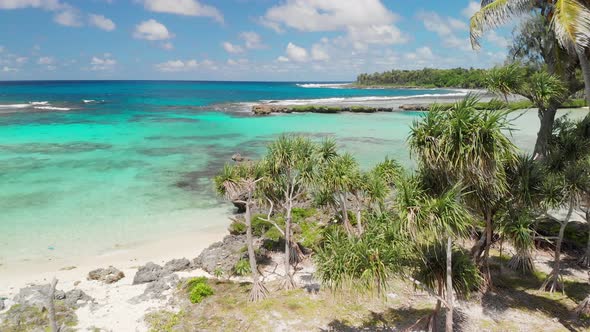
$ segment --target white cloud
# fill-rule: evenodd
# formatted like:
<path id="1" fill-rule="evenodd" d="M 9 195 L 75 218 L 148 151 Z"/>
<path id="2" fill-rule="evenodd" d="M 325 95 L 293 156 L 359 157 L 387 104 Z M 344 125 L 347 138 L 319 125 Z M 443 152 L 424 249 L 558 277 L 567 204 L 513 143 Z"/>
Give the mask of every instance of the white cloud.
<path id="1" fill-rule="evenodd" d="M 302 47 L 300 47 L 290 42 L 289 43 L 286 48 L 286 55 L 288 59 L 296 62 L 304 62 L 308 60 L 308 53 L 306 49 Z"/>
<path id="2" fill-rule="evenodd" d="M 220 11 L 216 8 L 212 6 L 202 4 L 198 1 L 194 0 L 143 0 L 141 1 L 146 9 L 153 12 L 167 13 L 174 14 L 192 16 L 196 16 L 211 17 L 220 22 L 225 21 Z"/>
<path id="3" fill-rule="evenodd" d="M 413 62 L 418 65 L 423 65 L 429 63 L 429 61 L 434 59 L 434 55 L 431 49 L 430 48 L 425 46 L 417 49 L 413 52 L 407 53 L 404 55 L 406 59 Z"/>
<path id="4" fill-rule="evenodd" d="M 162 24 L 153 19 L 149 19 L 151 20 L 144 21 L 137 25 L 133 36 L 138 39 L 142 39 L 154 41 L 157 40 L 166 40 L 172 38 L 173 36 L 168 30 L 165 25 Z"/>
<path id="5" fill-rule="evenodd" d="M 438 14 L 434 12 L 420 12 L 417 16 L 423 23 L 426 29 L 427 30 L 436 33 L 440 38 L 442 45 L 447 48 L 457 48 L 463 51 L 471 51 L 469 38 L 465 37 L 458 37 L 457 34 L 463 35 L 467 35 L 468 25 L 463 21 L 450 17 L 442 17 Z"/>
<path id="6" fill-rule="evenodd" d="M 102 15 L 90 14 L 89 17 L 89 24 L 97 27 L 103 30 L 107 31 L 111 31 L 115 30 L 116 26 L 114 22 L 111 20 Z"/>
<path id="7" fill-rule="evenodd" d="M 239 60 L 228 59 L 227 62 L 228 65 L 235 66 L 249 63 L 250 62 L 246 59 L 237 59 Z"/>
<path id="8" fill-rule="evenodd" d="M 18 57 L 15 59 L 16 63 L 21 64 L 27 63 L 28 62 L 28 58 L 26 57 Z"/>
<path id="9" fill-rule="evenodd" d="M 189 60 L 185 61 L 179 60 L 172 60 L 162 63 L 156 64 L 155 66 L 158 71 L 165 72 L 175 72 L 184 71 L 196 68 L 198 64 L 196 60 Z"/>
<path id="10" fill-rule="evenodd" d="M 496 31 L 492 30 L 491 30 L 486 34 L 486 40 L 492 43 L 501 48 L 507 48 L 510 44 L 510 43 L 509 39 L 499 35 Z"/>
<path id="11" fill-rule="evenodd" d="M 308 32 L 333 31 L 344 31 L 348 33 L 348 37 L 352 43 L 358 46 L 362 44 L 392 44 L 405 43 L 407 38 L 393 23 L 397 20 L 397 15 L 390 11 L 378 0 L 353 1 L 331 0 L 288 0 L 284 3 L 270 8 L 260 20 L 262 24 L 273 29 L 278 32 L 282 31 L 282 26 Z"/>
<path id="12" fill-rule="evenodd" d="M 2 68 L 2 72 L 17 72 L 18 70 L 18 68 L 8 67 L 9 66 L 5 66 Z"/>
<path id="13" fill-rule="evenodd" d="M 238 45 L 233 44 L 229 42 L 224 42 L 223 41 L 222 46 L 226 52 L 234 54 L 241 53 L 244 51 L 242 47 Z"/>
<path id="14" fill-rule="evenodd" d="M 50 65 L 54 63 L 55 62 L 53 58 L 51 57 L 40 57 L 37 63 L 41 65 Z"/>
<path id="15" fill-rule="evenodd" d="M 54 21 L 59 24 L 64 26 L 73 27 L 79 27 L 83 25 L 80 19 L 80 15 L 78 14 L 77 10 L 70 8 L 69 8 L 64 11 L 55 15 L 54 17 Z"/>
<path id="16" fill-rule="evenodd" d="M 56 10 L 63 9 L 66 5 L 57 0 L 0 0 L 0 9 L 13 9 L 32 8 L 36 8 L 48 10 Z"/>
<path id="17" fill-rule="evenodd" d="M 329 55 L 322 45 L 318 44 L 314 44 L 312 47 L 311 52 L 311 56 L 313 60 L 318 61 L 325 61 L 330 59 Z"/>
<path id="18" fill-rule="evenodd" d="M 240 37 L 244 40 L 245 44 L 245 47 L 249 49 L 254 49 L 261 48 L 265 45 L 262 44 L 262 40 L 260 36 L 260 35 L 255 32 L 249 31 L 244 32 L 240 33 Z"/>
<path id="19" fill-rule="evenodd" d="M 174 49 L 174 45 L 170 42 L 166 42 L 161 45 L 162 48 L 166 50 L 170 50 Z"/>
<path id="20" fill-rule="evenodd" d="M 102 58 L 96 56 L 92 57 L 90 64 L 91 65 L 90 69 L 94 71 L 103 71 L 112 70 L 115 65 L 117 64 L 116 60 L 112 59 L 110 54 L 109 53 L 105 53 L 103 58 Z"/>
<path id="21" fill-rule="evenodd" d="M 284 56 L 279 56 L 277 59 L 277 61 L 282 62 L 288 62 L 290 61 L 289 58 L 288 58 Z"/>
<path id="22" fill-rule="evenodd" d="M 467 7 L 462 10 L 463 17 L 464 16 L 468 18 L 471 18 L 476 12 L 480 10 L 481 6 L 479 1 L 470 1 Z"/>

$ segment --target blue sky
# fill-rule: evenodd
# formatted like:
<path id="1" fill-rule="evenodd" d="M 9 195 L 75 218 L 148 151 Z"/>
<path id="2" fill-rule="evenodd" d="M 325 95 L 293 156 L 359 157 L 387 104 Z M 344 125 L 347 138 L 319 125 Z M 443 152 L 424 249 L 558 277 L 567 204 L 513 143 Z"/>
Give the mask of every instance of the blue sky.
<path id="1" fill-rule="evenodd" d="M 438 0 L 280 0 L 0 0 L 0 80 L 73 79 L 183 79 L 206 80 L 305 80 L 313 81 L 352 80 L 361 72 L 430 67 L 487 67 L 503 62 L 511 29 L 487 33 L 478 52 L 471 51 L 469 43 L 468 18 L 479 6 L 477 1 L 463 0 L 442 1 Z"/>

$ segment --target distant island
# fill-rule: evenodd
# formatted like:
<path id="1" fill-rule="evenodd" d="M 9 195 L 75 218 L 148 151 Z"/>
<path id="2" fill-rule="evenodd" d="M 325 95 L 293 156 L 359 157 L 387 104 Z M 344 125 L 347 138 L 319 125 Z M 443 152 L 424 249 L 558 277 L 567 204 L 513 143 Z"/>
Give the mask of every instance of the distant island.
<path id="1" fill-rule="evenodd" d="M 364 73 L 358 75 L 356 81 L 353 85 L 361 87 L 383 87 L 398 88 L 402 87 L 409 88 L 453 88 L 476 89 L 486 88 L 485 79 L 488 70 L 471 68 L 467 69 L 463 68 L 441 69 L 424 68 L 419 70 L 392 70 L 379 73 L 377 72 L 372 74 Z"/>

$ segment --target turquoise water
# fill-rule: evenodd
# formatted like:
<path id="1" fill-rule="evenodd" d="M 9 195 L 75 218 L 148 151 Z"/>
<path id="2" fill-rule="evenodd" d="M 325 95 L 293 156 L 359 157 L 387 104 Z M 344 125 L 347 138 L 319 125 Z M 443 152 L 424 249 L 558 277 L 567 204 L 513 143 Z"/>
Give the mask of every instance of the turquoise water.
<path id="1" fill-rule="evenodd" d="M 139 82 L 44 82 L 0 83 L 0 231 L 0 262 L 45 257 L 105 252 L 119 246 L 140 242 L 174 231 L 192 231 L 215 225 L 220 220 L 209 220 L 207 211 L 228 205 L 219 200 L 212 191 L 210 179 L 237 152 L 255 159 L 264 152 L 266 144 L 282 133 L 300 133 L 316 138 L 331 136 L 336 138 L 341 148 L 356 155 L 365 168 L 389 155 L 411 166 L 405 142 L 410 124 L 420 116 L 419 112 L 337 115 L 303 114 L 251 117 L 246 112 L 249 103 L 267 100 L 345 98 L 378 98 L 451 92 L 424 90 L 367 90 L 326 87 L 305 88 L 292 83 Z M 533 111 L 517 119 L 517 127 L 525 129 L 515 134 L 517 143 L 525 149 L 533 145 L 538 119 Z"/>

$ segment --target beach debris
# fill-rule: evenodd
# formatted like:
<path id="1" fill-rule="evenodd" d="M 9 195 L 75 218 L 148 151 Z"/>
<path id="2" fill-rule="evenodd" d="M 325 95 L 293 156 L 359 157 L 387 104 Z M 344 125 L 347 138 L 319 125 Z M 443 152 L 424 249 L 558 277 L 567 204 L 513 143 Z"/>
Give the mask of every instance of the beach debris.
<path id="1" fill-rule="evenodd" d="M 224 271 L 231 271 L 236 264 L 244 255 L 244 249 L 246 245 L 246 239 L 245 235 L 227 235 L 221 242 L 217 242 L 204 249 L 198 257 L 194 259 L 194 265 L 201 268 L 209 273 L 213 273 L 217 269 Z"/>
<path id="2" fill-rule="evenodd" d="M 171 274 L 171 272 L 163 268 L 163 267 L 152 262 L 149 262 L 145 265 L 140 267 L 136 273 L 133 280 L 133 285 L 152 282 L 157 280 L 167 275 Z"/>
<path id="3" fill-rule="evenodd" d="M 171 272 L 175 272 L 189 270 L 191 267 L 190 261 L 186 258 L 182 258 L 180 259 L 173 259 L 169 261 L 164 265 L 164 269 Z"/>
<path id="4" fill-rule="evenodd" d="M 90 271 L 87 278 L 89 280 L 94 280 L 101 281 L 107 284 L 115 283 L 126 276 L 123 272 L 112 266 L 107 267 L 109 268 L 100 268 Z"/>

